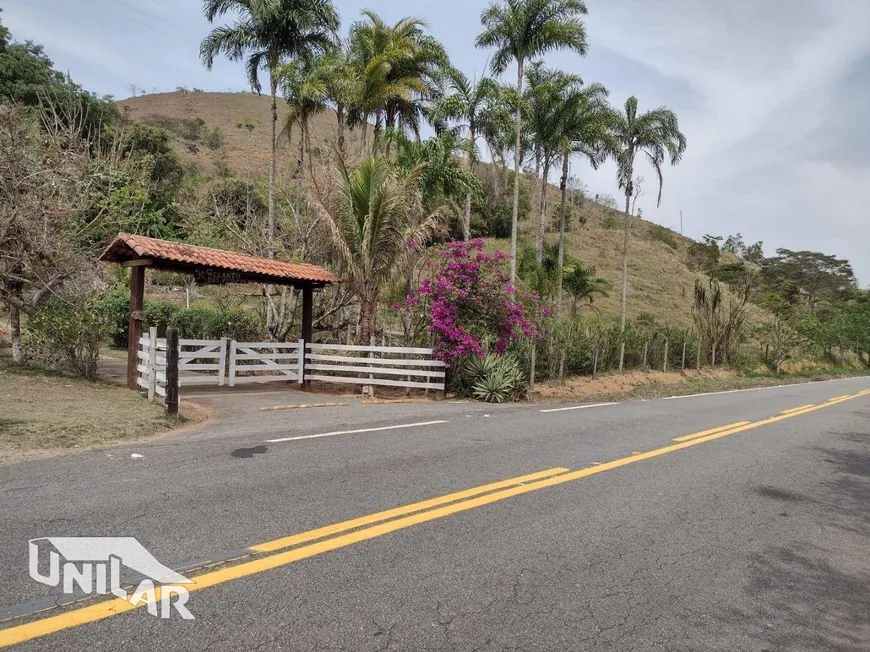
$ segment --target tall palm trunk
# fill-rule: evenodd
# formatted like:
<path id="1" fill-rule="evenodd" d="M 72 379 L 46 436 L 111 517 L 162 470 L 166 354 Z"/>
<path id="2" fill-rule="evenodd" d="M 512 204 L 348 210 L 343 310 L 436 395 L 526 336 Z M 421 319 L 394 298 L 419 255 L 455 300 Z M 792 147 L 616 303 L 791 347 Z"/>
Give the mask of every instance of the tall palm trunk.
<path id="1" fill-rule="evenodd" d="M 567 180 L 569 172 L 569 157 L 567 153 L 563 155 L 562 170 L 560 181 L 560 190 L 561 194 L 560 209 L 558 250 L 557 267 L 558 265 L 557 281 L 556 317 L 559 322 L 562 317 L 562 305 L 563 277 L 565 238 L 565 218 L 567 191 Z"/>
<path id="2" fill-rule="evenodd" d="M 277 104 L 277 80 L 275 74 L 276 60 L 269 68 L 270 77 L 271 107 L 272 117 L 270 139 L 270 164 L 268 184 L 268 218 L 267 249 L 269 258 L 274 258 L 275 204 L 275 185 L 277 173 L 277 123 L 278 119 Z"/>
<path id="3" fill-rule="evenodd" d="M 541 192 L 538 180 L 541 173 L 541 150 L 540 145 L 536 144 L 535 149 L 535 180 L 532 185 L 533 193 L 531 210 L 534 211 L 536 206 L 540 205 Z M 537 253 L 541 237 L 540 229 L 536 228 L 535 233 L 536 262 L 540 264 L 541 260 L 537 257 Z"/>
<path id="4" fill-rule="evenodd" d="M 467 243 L 471 238 L 470 230 L 471 210 L 471 192 L 469 191 L 466 196 L 465 217 L 463 226 L 464 234 L 464 239 Z M 469 140 L 470 140 L 468 165 L 469 171 L 473 176 L 474 172 L 474 150 L 476 137 L 473 122 L 469 127 Z"/>
<path id="5" fill-rule="evenodd" d="M 547 205 L 547 190 L 550 161 L 549 152 L 544 151 L 543 174 L 540 185 L 539 212 L 537 228 L 536 247 L 536 259 L 539 266 L 542 262 L 543 258 L 544 223 Z"/>
<path id="6" fill-rule="evenodd" d="M 345 111 L 343 105 L 337 105 L 336 109 L 337 127 L 337 145 L 340 156 L 343 162 L 346 158 L 345 143 Z"/>
<path id="7" fill-rule="evenodd" d="M 305 142 L 306 124 L 304 116 L 300 116 L 299 122 L 300 128 L 300 138 L 298 146 L 296 166 L 296 170 L 295 174 L 297 178 L 301 177 L 304 170 L 305 148 Z"/>
<path id="8" fill-rule="evenodd" d="M 631 219 L 631 215 L 629 210 L 631 194 L 630 189 L 626 189 L 626 196 L 625 213 L 624 236 L 622 270 L 621 312 L 621 330 L 624 331 L 626 322 L 628 281 L 628 266 L 629 242 Z"/>
<path id="9" fill-rule="evenodd" d="M 519 102 L 516 110 L 515 127 L 516 131 L 515 136 L 514 169 L 515 175 L 514 179 L 512 221 L 510 261 L 510 283 L 515 286 L 516 282 L 517 252 L 518 219 L 519 211 L 521 153 L 521 140 L 522 118 L 521 104 Z M 517 89 L 518 97 L 522 97 L 524 61 L 520 56 L 517 60 Z"/>
<path id="10" fill-rule="evenodd" d="M 373 331 L 373 321 L 374 303 L 371 299 L 361 298 L 360 325 L 360 343 L 364 346 L 369 345 Z"/>

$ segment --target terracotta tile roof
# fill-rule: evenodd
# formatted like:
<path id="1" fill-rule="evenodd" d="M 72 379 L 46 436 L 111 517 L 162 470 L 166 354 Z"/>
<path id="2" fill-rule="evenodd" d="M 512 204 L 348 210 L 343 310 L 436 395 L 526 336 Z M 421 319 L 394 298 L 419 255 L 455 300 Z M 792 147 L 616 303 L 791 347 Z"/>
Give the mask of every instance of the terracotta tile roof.
<path id="1" fill-rule="evenodd" d="M 311 264 L 256 257 L 241 253 L 128 234 L 121 232 L 102 255 L 101 260 L 115 262 L 120 262 L 140 257 L 151 258 L 157 261 L 221 269 L 246 274 L 265 276 L 289 280 L 308 281 L 319 283 L 332 283 L 338 281 L 337 277 L 321 267 Z"/>

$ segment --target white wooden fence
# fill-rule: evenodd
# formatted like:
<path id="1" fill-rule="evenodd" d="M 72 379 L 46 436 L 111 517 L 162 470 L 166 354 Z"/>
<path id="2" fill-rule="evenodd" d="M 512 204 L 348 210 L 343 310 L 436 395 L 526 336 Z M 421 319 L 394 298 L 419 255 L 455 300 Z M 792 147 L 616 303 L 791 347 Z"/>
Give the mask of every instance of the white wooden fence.
<path id="1" fill-rule="evenodd" d="M 441 391 L 445 389 L 445 364 L 432 358 L 433 350 L 426 348 L 305 343 L 301 340 L 289 343 L 180 339 L 179 344 L 179 385 L 208 384 L 224 385 L 227 378 L 230 387 L 240 383 L 280 381 L 302 382 L 309 381 L 431 389 Z M 148 392 L 149 400 L 166 395 L 166 339 L 156 337 L 156 328 L 140 338 L 137 360 L 137 385 Z"/>
<path id="2" fill-rule="evenodd" d="M 433 350 L 426 348 L 323 344 L 305 344 L 304 379 L 328 382 L 404 387 L 445 390 L 445 363 L 431 358 Z"/>
<path id="3" fill-rule="evenodd" d="M 261 382 L 277 380 L 302 382 L 303 374 L 302 340 L 292 343 L 262 342 L 237 342 L 233 340 L 229 346 L 229 385 L 233 386 L 240 382 Z"/>

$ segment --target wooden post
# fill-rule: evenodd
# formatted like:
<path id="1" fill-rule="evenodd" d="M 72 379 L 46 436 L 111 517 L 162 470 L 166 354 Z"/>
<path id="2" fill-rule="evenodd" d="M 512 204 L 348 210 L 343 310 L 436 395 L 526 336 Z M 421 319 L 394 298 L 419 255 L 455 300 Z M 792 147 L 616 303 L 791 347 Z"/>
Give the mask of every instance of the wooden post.
<path id="1" fill-rule="evenodd" d="M 711 363 L 714 368 L 716 364 L 716 344 L 715 340 L 712 344 L 712 356 Z"/>
<path id="2" fill-rule="evenodd" d="M 592 377 L 594 379 L 596 378 L 597 372 L 598 363 L 599 351 L 598 345 L 596 345 L 594 352 L 593 370 Z"/>
<path id="3" fill-rule="evenodd" d="M 237 343 L 234 339 L 229 342 L 229 373 L 228 371 L 229 378 L 228 383 L 230 387 L 234 387 L 236 378 L 237 366 L 237 361 L 236 357 L 237 353 Z"/>
<path id="4" fill-rule="evenodd" d="M 157 379 L 156 357 L 157 349 L 157 327 L 150 327 L 149 332 L 148 365 L 147 363 L 148 372 L 148 398 L 149 402 L 153 402 L 155 398 Z"/>
<path id="5" fill-rule="evenodd" d="M 565 346 L 561 346 L 560 351 L 559 376 L 560 382 L 564 382 L 564 376 L 565 354 Z"/>
<path id="6" fill-rule="evenodd" d="M 297 371 L 298 377 L 297 381 L 300 385 L 304 382 L 304 378 L 305 368 L 304 370 L 306 348 L 305 350 L 306 342 L 301 338 L 297 341 L 298 347 L 298 367 Z"/>
<path id="7" fill-rule="evenodd" d="M 165 407 L 167 416 L 177 416 L 179 407 L 179 341 L 177 328 L 170 328 L 167 332 L 167 345 L 166 358 L 167 358 Z"/>
<path id="8" fill-rule="evenodd" d="M 700 374 L 701 366 L 701 341 L 699 337 L 697 349 L 696 371 Z"/>
<path id="9" fill-rule="evenodd" d="M 373 383 L 367 387 L 368 394 L 372 398 L 374 398 L 374 385 Z M 376 337 L 373 333 L 370 337 L 370 341 L 369 343 L 371 347 L 376 347 L 377 343 L 376 341 Z M 371 358 L 377 357 L 375 351 L 370 351 L 368 357 Z M 373 374 L 369 373 L 369 380 L 372 381 L 373 379 Z M 372 368 L 375 366 L 369 363 L 368 367 Z"/>
<path id="10" fill-rule="evenodd" d="M 305 344 L 313 343 L 313 288 L 310 286 L 303 286 L 303 297 L 302 322 L 301 337 Z M 304 381 L 305 365 L 304 351 L 302 352 L 303 358 L 302 366 L 303 374 L 303 381 L 302 388 L 306 391 L 310 391 L 310 381 Z"/>
<path id="11" fill-rule="evenodd" d="M 643 361 L 642 368 L 644 372 L 647 371 L 648 349 L 648 342 L 644 342 L 643 353 Z"/>
<path id="12" fill-rule="evenodd" d="M 669 344 L 668 340 L 665 340 L 664 349 L 664 356 L 663 371 L 667 373 L 668 361 L 668 352 Z"/>
<path id="13" fill-rule="evenodd" d="M 624 364 L 625 342 L 624 344 L 624 340 L 621 344 L 620 351 L 619 372 L 621 373 L 623 372 Z"/>
<path id="14" fill-rule="evenodd" d="M 221 338 L 221 341 L 219 355 L 219 362 L 218 385 L 222 387 L 225 383 L 225 377 L 227 370 L 227 346 L 228 338 Z"/>
<path id="15" fill-rule="evenodd" d="M 128 389 L 137 390 L 137 370 L 139 341 L 142 331 L 145 266 L 135 266 L 131 268 L 130 302 L 128 324 L 128 349 L 127 372 L 127 383 Z"/>
<path id="16" fill-rule="evenodd" d="M 531 356 L 530 365 L 530 381 L 529 385 L 530 389 L 533 389 L 535 384 L 536 358 L 536 344 L 535 340 L 532 340 Z"/>
<path id="17" fill-rule="evenodd" d="M 686 357 L 687 343 L 685 340 L 683 345 L 682 352 L 682 358 L 681 369 L 684 373 L 685 370 L 686 364 Z"/>

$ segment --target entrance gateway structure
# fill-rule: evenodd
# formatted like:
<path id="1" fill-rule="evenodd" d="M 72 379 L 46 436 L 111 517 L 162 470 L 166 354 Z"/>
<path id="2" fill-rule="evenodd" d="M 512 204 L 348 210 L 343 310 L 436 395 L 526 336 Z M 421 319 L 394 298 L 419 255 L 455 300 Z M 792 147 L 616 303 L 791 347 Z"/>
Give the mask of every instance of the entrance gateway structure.
<path id="1" fill-rule="evenodd" d="M 302 290 L 302 340 L 312 342 L 313 326 L 313 291 L 339 281 L 336 276 L 319 266 L 252 256 L 246 254 L 129 234 L 121 232 L 99 259 L 131 268 L 130 301 L 127 370 L 127 387 L 133 390 L 137 390 L 137 360 L 139 343 L 144 319 L 144 274 L 146 268 L 193 275 L 198 284 L 254 283 L 293 287 Z"/>

